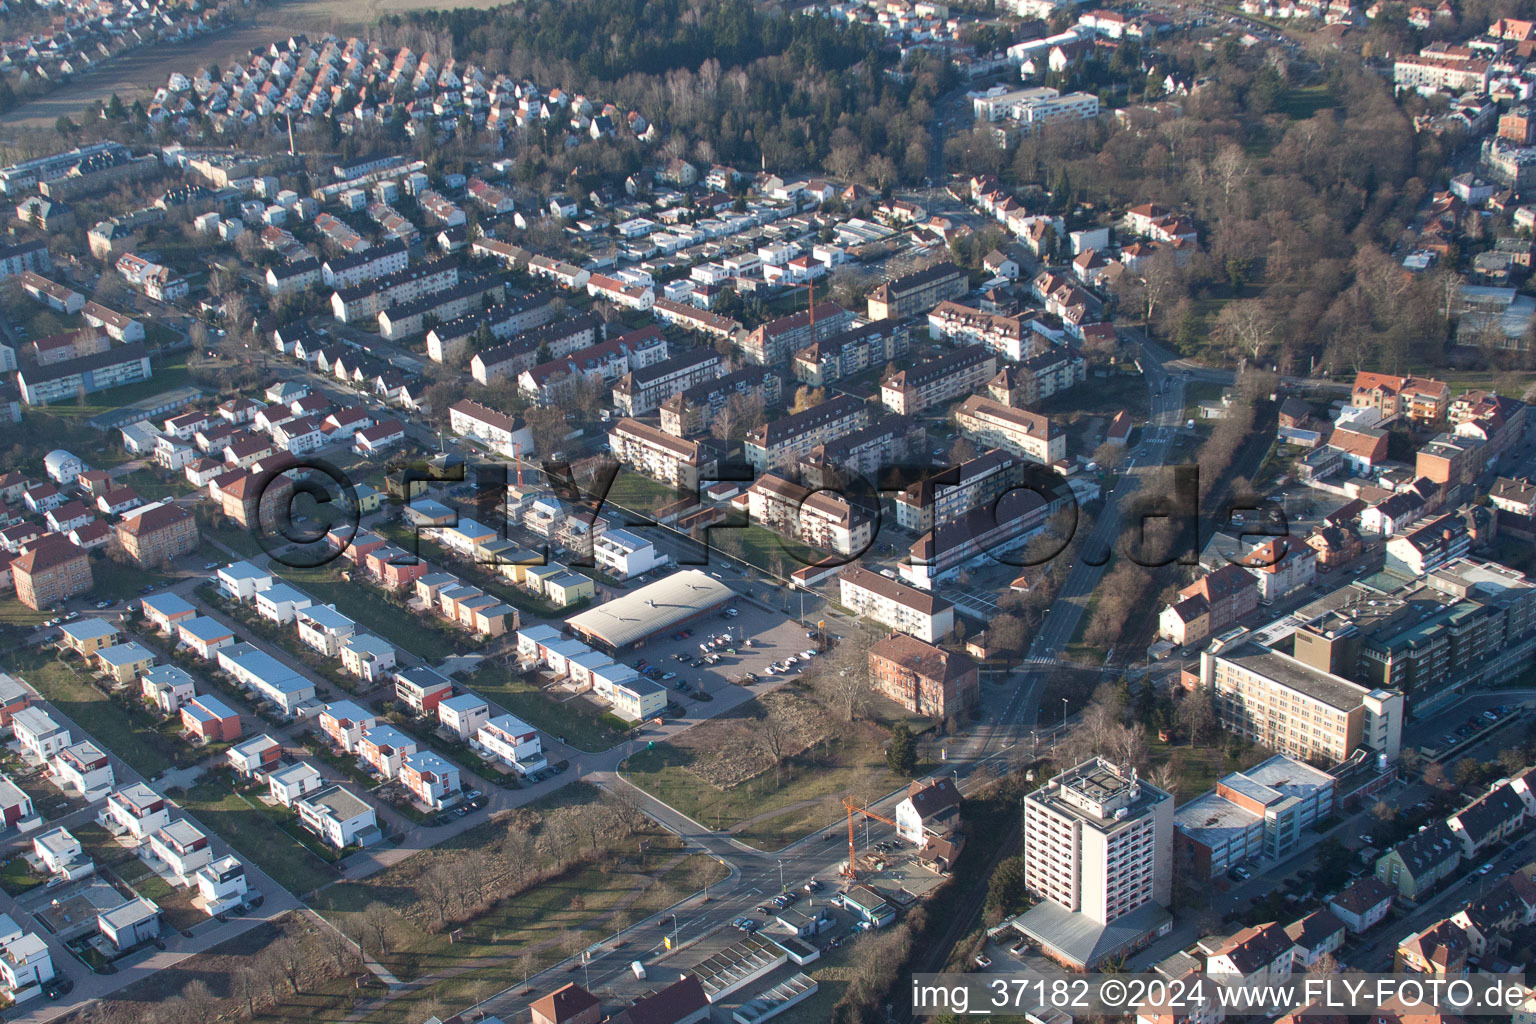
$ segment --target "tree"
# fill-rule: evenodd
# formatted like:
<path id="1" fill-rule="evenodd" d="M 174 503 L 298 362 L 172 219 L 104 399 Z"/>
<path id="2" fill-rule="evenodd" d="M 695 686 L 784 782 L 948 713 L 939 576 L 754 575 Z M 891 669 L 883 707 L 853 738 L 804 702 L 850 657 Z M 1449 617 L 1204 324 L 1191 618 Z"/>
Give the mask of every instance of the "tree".
<path id="1" fill-rule="evenodd" d="M 909 778 L 915 770 L 917 758 L 917 742 L 909 726 L 904 722 L 898 722 L 891 730 L 890 740 L 886 752 L 886 760 L 891 772 Z"/>
<path id="2" fill-rule="evenodd" d="M 825 401 L 825 390 L 821 388 L 813 388 L 803 385 L 796 390 L 793 401 L 788 411 L 792 415 L 811 409 Z"/>
<path id="3" fill-rule="evenodd" d="M 1009 857 L 1000 862 L 990 881 L 985 907 L 987 919 L 994 924 L 1019 909 L 1027 897 L 1027 887 L 1025 881 L 1025 865 L 1023 856 Z"/>
<path id="4" fill-rule="evenodd" d="M 779 712 L 772 708 L 768 708 L 762 718 L 758 719 L 754 726 L 754 733 L 759 747 L 776 773 L 776 778 L 781 776 L 782 768 L 791 734 L 789 724 Z"/>
<path id="5" fill-rule="evenodd" d="M 201 979 L 193 979 L 181 990 L 180 997 L 184 1011 L 188 1019 L 198 1024 L 211 1024 L 218 1015 L 219 1000 L 214 994 L 206 982 Z"/>
<path id="6" fill-rule="evenodd" d="M 383 903 L 373 902 L 364 907 L 361 919 L 361 925 L 364 931 L 373 941 L 376 958 L 387 953 L 387 945 L 394 926 L 394 914 Z"/>
<path id="7" fill-rule="evenodd" d="M 1204 739 L 1217 722 L 1210 695 L 1202 690 L 1187 695 L 1179 702 L 1175 715 L 1175 719 L 1180 728 L 1187 733 L 1191 747 Z"/>
<path id="8" fill-rule="evenodd" d="M 567 431 L 566 416 L 562 410 L 553 406 L 533 406 L 525 411 L 524 417 L 534 442 L 535 451 L 543 458 L 548 459 L 553 453 L 562 449 Z"/>

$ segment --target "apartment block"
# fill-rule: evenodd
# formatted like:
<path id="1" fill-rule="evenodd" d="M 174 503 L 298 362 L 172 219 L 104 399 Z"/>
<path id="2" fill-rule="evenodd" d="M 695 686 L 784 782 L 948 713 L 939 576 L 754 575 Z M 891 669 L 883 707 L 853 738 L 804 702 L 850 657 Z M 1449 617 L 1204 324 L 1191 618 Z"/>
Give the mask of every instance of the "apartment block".
<path id="1" fill-rule="evenodd" d="M 867 298 L 867 316 L 872 321 L 887 319 L 901 319 L 925 312 L 942 302 L 960 297 L 970 290 L 966 273 L 953 263 L 941 262 L 923 270 L 889 280 L 873 290 Z"/>
<path id="2" fill-rule="evenodd" d="M 759 402 L 766 408 L 776 405 L 780 402 L 783 379 L 778 373 L 759 366 L 747 366 L 688 389 L 665 400 L 660 407 L 660 420 L 663 431 L 678 437 L 693 437 L 708 431 L 715 418 L 736 395 Z"/>
<path id="3" fill-rule="evenodd" d="M 713 471 L 714 459 L 699 442 L 686 440 L 634 419 L 621 419 L 610 432 L 609 441 L 612 455 L 623 464 L 681 490 L 696 492 L 701 476 Z"/>
<path id="4" fill-rule="evenodd" d="M 35 611 L 47 608 L 68 598 L 90 590 L 94 583 L 87 553 L 60 534 L 48 534 L 39 538 L 11 563 L 11 573 L 18 600 Z"/>
<path id="5" fill-rule="evenodd" d="M 980 396 L 971 396 L 955 412 L 955 420 L 965 435 L 978 443 L 1012 452 L 1031 462 L 1051 465 L 1066 458 L 1066 437 L 1047 417 L 1010 407 Z"/>
<path id="6" fill-rule="evenodd" d="M 953 606 L 949 601 L 857 566 L 851 566 L 839 574 L 839 603 L 859 616 L 870 618 L 892 629 L 909 635 L 928 644 L 936 643 L 953 631 L 955 619 Z"/>
<path id="7" fill-rule="evenodd" d="M 196 549 L 199 543 L 199 532 L 194 515 L 183 506 L 167 503 L 159 503 L 132 510 L 115 528 L 117 538 L 127 556 L 140 567 L 160 567 L 183 555 Z"/>
<path id="8" fill-rule="evenodd" d="M 954 467 L 950 467 L 911 485 L 895 495 L 894 503 L 898 526 L 915 533 L 922 533 L 958 518 L 974 509 L 990 505 L 1004 493 L 1023 482 L 1025 461 L 1016 455 L 996 448 Z"/>
<path id="9" fill-rule="evenodd" d="M 997 356 L 991 351 L 978 347 L 970 347 L 942 355 L 912 368 L 898 370 L 883 379 L 880 384 L 881 403 L 897 414 L 914 415 L 969 394 L 983 386 L 997 374 Z"/>
<path id="10" fill-rule="evenodd" d="M 796 380 L 813 387 L 822 387 L 873 368 L 880 368 L 907 355 L 912 331 L 911 321 L 886 321 L 863 324 L 796 351 L 791 369 Z"/>
<path id="11" fill-rule="evenodd" d="M 1014 920 L 1014 927 L 1039 943 L 1045 955 L 1076 970 L 1092 969 L 1110 959 L 1132 952 L 1171 928 L 1172 918 L 1163 907 L 1170 901 L 1172 881 L 1174 800 L 1168 793 L 1139 778 L 1134 768 L 1123 768 L 1100 758 L 1088 761 L 1067 770 L 1024 798 L 1024 854 L 1026 887 L 1042 901 Z"/>
<path id="12" fill-rule="evenodd" d="M 1300 850 L 1304 832 L 1332 815 L 1337 782 L 1332 775 L 1285 754 L 1277 754 L 1251 769 L 1226 775 L 1213 788 L 1178 808 L 1174 817 L 1177 869 L 1198 880 L 1218 880 L 1233 867 L 1258 858 L 1277 863 Z"/>
<path id="13" fill-rule="evenodd" d="M 761 366 L 781 366 L 789 362 L 794 353 L 810 345 L 832 337 L 848 329 L 854 318 L 853 313 L 832 302 L 824 302 L 814 306 L 814 313 L 807 311 L 781 317 L 757 328 L 742 338 L 738 346 L 744 359 Z"/>
<path id="14" fill-rule="evenodd" d="M 604 340 L 606 336 L 606 326 L 600 318 L 588 313 L 525 329 L 513 327 L 510 333 L 497 333 L 506 330 L 499 314 L 491 310 L 492 315 L 483 321 L 494 337 L 509 337 L 506 341 L 477 353 L 470 360 L 470 371 L 478 383 L 487 384 L 501 377 L 516 377 L 538 365 L 542 358 L 556 359 L 568 356 Z M 471 326 L 465 323 L 484 314 L 471 314 L 433 330 L 439 337 L 439 345 L 449 345 L 462 331 L 466 341 L 480 325 L 480 321 Z"/>
<path id="15" fill-rule="evenodd" d="M 959 346 L 980 346 L 1012 362 L 1020 362 L 1045 351 L 1052 344 L 1049 338 L 1035 330 L 1030 317 L 998 314 L 953 302 L 942 302 L 929 313 L 927 319 L 931 339 Z"/>
<path id="16" fill-rule="evenodd" d="M 758 473 L 781 473 L 792 469 L 800 458 L 814 447 L 851 431 L 869 426 L 869 411 L 866 403 L 847 395 L 839 395 L 807 410 L 772 421 L 751 432 L 743 442 L 746 459 Z"/>
<path id="17" fill-rule="evenodd" d="M 778 533 L 811 546 L 830 550 L 843 555 L 857 555 L 866 549 L 872 540 L 873 520 L 864 510 L 826 491 L 813 491 L 772 474 L 767 474 L 757 478 L 748 490 L 749 514 L 753 520 Z"/>
<path id="18" fill-rule="evenodd" d="M 719 376 L 722 365 L 721 356 L 712 349 L 691 349 L 646 367 L 633 369 L 618 380 L 612 390 L 614 406 L 627 417 L 644 416 L 657 409 L 669 398 L 696 386 L 705 385 Z"/>

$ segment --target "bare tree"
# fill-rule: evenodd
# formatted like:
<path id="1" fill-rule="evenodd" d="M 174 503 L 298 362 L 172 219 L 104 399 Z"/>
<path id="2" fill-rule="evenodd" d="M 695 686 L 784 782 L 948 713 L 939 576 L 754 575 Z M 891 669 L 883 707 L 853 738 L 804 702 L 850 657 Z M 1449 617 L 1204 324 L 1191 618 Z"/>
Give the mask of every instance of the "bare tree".
<path id="1" fill-rule="evenodd" d="M 389 939 L 393 930 L 395 915 L 382 902 L 371 902 L 362 911 L 361 925 L 364 930 L 373 940 L 376 957 L 386 954 Z"/>
<path id="2" fill-rule="evenodd" d="M 218 1015 L 220 1001 L 211 990 L 206 982 L 201 979 L 193 979 L 182 989 L 180 996 L 187 1018 L 197 1024 L 210 1024 Z"/>
<path id="3" fill-rule="evenodd" d="M 440 927 L 446 924 L 449 905 L 458 889 L 456 884 L 449 871 L 439 865 L 418 876 L 416 887 L 422 898 L 437 914 L 437 922 Z"/>
<path id="4" fill-rule="evenodd" d="M 770 708 L 755 724 L 754 731 L 756 740 L 760 748 L 775 770 L 776 778 L 781 778 L 786 749 L 791 737 L 791 730 L 788 724 L 780 714 Z"/>

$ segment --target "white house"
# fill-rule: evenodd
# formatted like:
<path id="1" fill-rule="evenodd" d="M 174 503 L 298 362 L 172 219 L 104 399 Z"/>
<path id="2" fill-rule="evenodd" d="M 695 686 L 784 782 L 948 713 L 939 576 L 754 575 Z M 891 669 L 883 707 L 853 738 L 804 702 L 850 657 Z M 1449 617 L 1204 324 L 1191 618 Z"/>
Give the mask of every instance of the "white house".
<path id="1" fill-rule="evenodd" d="M 111 789 L 115 784 L 115 773 L 108 756 L 92 742 L 87 740 L 61 750 L 50 760 L 50 772 L 56 783 L 63 789 L 91 798 L 100 793 Z"/>
<path id="2" fill-rule="evenodd" d="M 369 845 L 380 837 L 374 809 L 366 803 L 340 786 L 331 786 L 300 799 L 295 806 L 302 824 L 337 848 L 342 849 L 352 845 Z"/>
<path id="3" fill-rule="evenodd" d="M 387 641 L 372 634 L 361 634 L 350 637 L 341 645 L 340 654 L 343 669 L 350 674 L 370 682 L 383 680 L 397 665 L 397 653 L 395 647 Z"/>
<path id="4" fill-rule="evenodd" d="M 26 933 L 5 942 L 0 948 L 0 982 L 13 1001 L 20 1002 L 40 994 L 42 985 L 56 977 L 47 943 L 37 933 Z"/>
<path id="5" fill-rule="evenodd" d="M 163 714 L 170 715 L 176 714 L 182 705 L 195 696 L 194 678 L 182 668 L 172 665 L 159 665 L 147 669 L 141 677 L 141 691 L 145 700 L 155 705 Z"/>
<path id="6" fill-rule="evenodd" d="M 317 605 L 296 612 L 297 630 L 300 641 L 324 656 L 334 658 L 339 656 L 342 645 L 356 633 L 356 624 L 351 618 L 337 611 L 333 605 Z"/>
<path id="7" fill-rule="evenodd" d="M 248 561 L 237 561 L 219 570 L 217 574 L 218 587 L 229 598 L 241 601 L 250 600 L 259 592 L 269 589 L 274 585 L 275 579 L 272 574 L 258 568 Z"/>
<path id="8" fill-rule="evenodd" d="M 243 903 L 248 889 L 244 866 L 241 861 L 232 856 L 226 856 L 200 868 L 193 878 L 199 893 L 196 901 L 211 918 L 230 910 Z"/>
<path id="9" fill-rule="evenodd" d="M 33 706 L 17 711 L 12 717 L 12 726 L 15 737 L 22 748 L 40 761 L 47 762 L 58 752 L 71 744 L 71 736 L 69 730 L 59 725 L 41 708 Z"/>
<path id="10" fill-rule="evenodd" d="M 627 579 L 666 564 L 667 556 L 658 554 L 652 543 L 626 530 L 620 529 L 608 529 L 593 540 L 593 553 L 597 564 L 610 574 L 621 579 Z"/>
<path id="11" fill-rule="evenodd" d="M 492 719 L 479 728 L 472 742 L 473 746 L 499 759 L 508 766 L 522 774 L 542 769 L 546 764 L 539 735 L 532 727 L 511 715 L 502 715 Z"/>
<path id="12" fill-rule="evenodd" d="M 399 778 L 403 786 L 425 805 L 435 809 L 442 807 L 460 792 L 460 774 L 458 768 L 440 756 L 430 751 L 416 751 L 405 756 L 399 768 Z"/>
<path id="13" fill-rule="evenodd" d="M 461 740 L 468 742 L 490 718 L 488 702 L 471 693 L 465 693 L 442 701 L 438 705 L 439 718 L 441 726 Z"/>
<path id="14" fill-rule="evenodd" d="M 164 799 L 140 782 L 109 795 L 102 816 L 114 823 L 137 839 L 142 840 L 169 823 L 169 812 Z"/>
<path id="15" fill-rule="evenodd" d="M 274 801 L 286 807 L 292 807 L 297 800 L 322 788 L 324 784 L 321 775 L 313 766 L 306 762 L 300 762 L 272 771 L 268 776 L 270 795 Z"/>
<path id="16" fill-rule="evenodd" d="M 33 841 L 34 852 L 52 875 L 60 875 L 69 880 L 90 875 L 94 870 L 94 866 L 90 859 L 83 855 L 81 843 L 67 829 L 61 826 L 35 837 Z"/>
<path id="17" fill-rule="evenodd" d="M 311 598 L 287 584 L 278 583 L 254 594 L 255 608 L 261 616 L 281 625 L 293 622 L 298 612 L 310 608 L 312 603 Z"/>
<path id="18" fill-rule="evenodd" d="M 192 874 L 212 861 L 212 853 L 208 836 L 188 819 L 183 818 L 171 822 L 151 833 L 149 840 L 149 847 L 152 854 L 171 869 L 174 874 L 185 884 L 192 884 Z"/>

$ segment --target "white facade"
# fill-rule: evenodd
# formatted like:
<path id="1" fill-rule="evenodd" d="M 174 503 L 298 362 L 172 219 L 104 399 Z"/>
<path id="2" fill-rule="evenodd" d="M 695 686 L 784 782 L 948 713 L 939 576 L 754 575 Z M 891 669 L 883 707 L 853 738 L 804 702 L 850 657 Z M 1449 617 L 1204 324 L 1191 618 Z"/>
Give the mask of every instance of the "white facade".
<path id="1" fill-rule="evenodd" d="M 478 730 L 472 745 L 498 758 L 507 765 L 522 774 L 537 770 L 545 766 L 541 740 L 535 729 L 511 715 L 501 715 L 489 721 Z"/>

